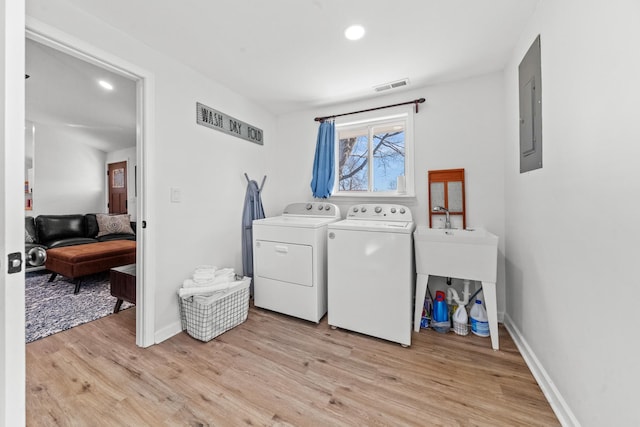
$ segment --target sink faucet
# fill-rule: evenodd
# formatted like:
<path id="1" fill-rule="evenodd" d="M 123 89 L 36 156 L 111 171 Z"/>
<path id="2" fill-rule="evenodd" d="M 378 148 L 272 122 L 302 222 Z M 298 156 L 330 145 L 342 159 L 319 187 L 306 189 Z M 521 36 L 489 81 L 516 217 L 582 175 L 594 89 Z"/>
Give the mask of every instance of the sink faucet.
<path id="1" fill-rule="evenodd" d="M 445 229 L 451 229 L 450 215 L 448 210 L 445 208 L 441 206 L 436 206 L 433 208 L 433 212 L 445 212 L 446 217 L 445 222 Z"/>

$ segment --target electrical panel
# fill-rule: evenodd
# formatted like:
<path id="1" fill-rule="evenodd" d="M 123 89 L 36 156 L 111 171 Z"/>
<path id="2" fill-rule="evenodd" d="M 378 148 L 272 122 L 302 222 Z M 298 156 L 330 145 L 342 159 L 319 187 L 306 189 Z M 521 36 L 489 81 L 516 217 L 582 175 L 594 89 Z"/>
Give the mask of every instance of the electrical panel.
<path id="1" fill-rule="evenodd" d="M 520 150 L 520 173 L 542 168 L 542 111 L 541 94 L 541 59 L 540 36 L 538 35 L 519 65 L 519 98 L 520 130 L 519 134 Z"/>

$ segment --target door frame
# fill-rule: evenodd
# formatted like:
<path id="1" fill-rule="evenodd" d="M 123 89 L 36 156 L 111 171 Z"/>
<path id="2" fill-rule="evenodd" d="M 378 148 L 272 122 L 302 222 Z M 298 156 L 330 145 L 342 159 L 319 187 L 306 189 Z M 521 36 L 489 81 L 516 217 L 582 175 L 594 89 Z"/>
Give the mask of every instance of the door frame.
<path id="1" fill-rule="evenodd" d="M 17 426 L 25 424 L 25 365 L 25 321 L 24 262 L 17 274 L 8 272 L 8 253 L 18 253 L 24 260 L 24 191 L 20 184 L 24 182 L 25 98 L 24 92 L 25 48 L 24 30 L 25 16 L 25 0 L 0 2 L 0 90 L 3 101 L 0 111 L 0 162 L 3 172 L 0 176 L 0 260 L 0 426 Z"/>
<path id="2" fill-rule="evenodd" d="M 26 37 L 75 57 L 136 81 L 136 114 L 137 130 L 136 139 L 137 175 L 136 190 L 138 199 L 136 205 L 136 216 L 138 223 L 136 236 L 137 246 L 136 261 L 137 265 L 136 280 L 136 345 L 147 348 L 155 343 L 155 306 L 154 302 L 155 288 L 155 267 L 152 262 L 154 258 L 147 248 L 153 248 L 152 239 L 146 224 L 150 222 L 147 207 L 150 203 L 148 177 L 152 168 L 147 160 L 151 156 L 148 152 L 152 145 L 154 112 L 153 106 L 154 78 L 152 73 L 48 25 L 26 16 Z"/>

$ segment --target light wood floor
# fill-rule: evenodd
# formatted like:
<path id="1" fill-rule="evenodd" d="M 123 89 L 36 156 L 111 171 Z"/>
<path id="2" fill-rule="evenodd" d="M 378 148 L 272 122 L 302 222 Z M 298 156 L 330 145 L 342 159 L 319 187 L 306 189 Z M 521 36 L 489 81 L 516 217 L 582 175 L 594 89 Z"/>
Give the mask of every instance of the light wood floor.
<path id="1" fill-rule="evenodd" d="M 183 333 L 145 350 L 135 346 L 135 311 L 130 309 L 26 345 L 27 375 L 26 383 L 27 426 L 226 426 L 249 425 L 337 426 L 341 425 L 388 426 L 476 425 L 481 426 L 549 426 L 560 425 L 505 329 L 500 325 L 500 352 L 491 350 L 490 339 L 473 336 L 442 335 L 429 330 L 414 334 L 411 348 L 342 330 L 330 330 L 325 319 L 318 325 L 251 307 L 247 322 L 205 344 Z"/>

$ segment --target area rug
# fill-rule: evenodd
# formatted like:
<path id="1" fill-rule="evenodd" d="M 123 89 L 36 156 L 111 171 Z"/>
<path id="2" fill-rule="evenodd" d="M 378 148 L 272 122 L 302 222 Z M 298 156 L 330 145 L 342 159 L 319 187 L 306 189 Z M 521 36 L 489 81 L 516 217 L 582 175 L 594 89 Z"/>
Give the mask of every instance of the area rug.
<path id="1" fill-rule="evenodd" d="M 103 317 L 112 314 L 117 299 L 110 295 L 109 272 L 101 273 L 84 277 L 78 294 L 74 294 L 75 284 L 69 279 L 59 276 L 52 282 L 48 282 L 51 273 L 45 271 L 26 273 L 25 284 L 25 298 L 26 342 L 28 343 L 71 328 Z M 121 310 L 132 307 L 132 304 L 125 301 L 121 306 Z"/>

